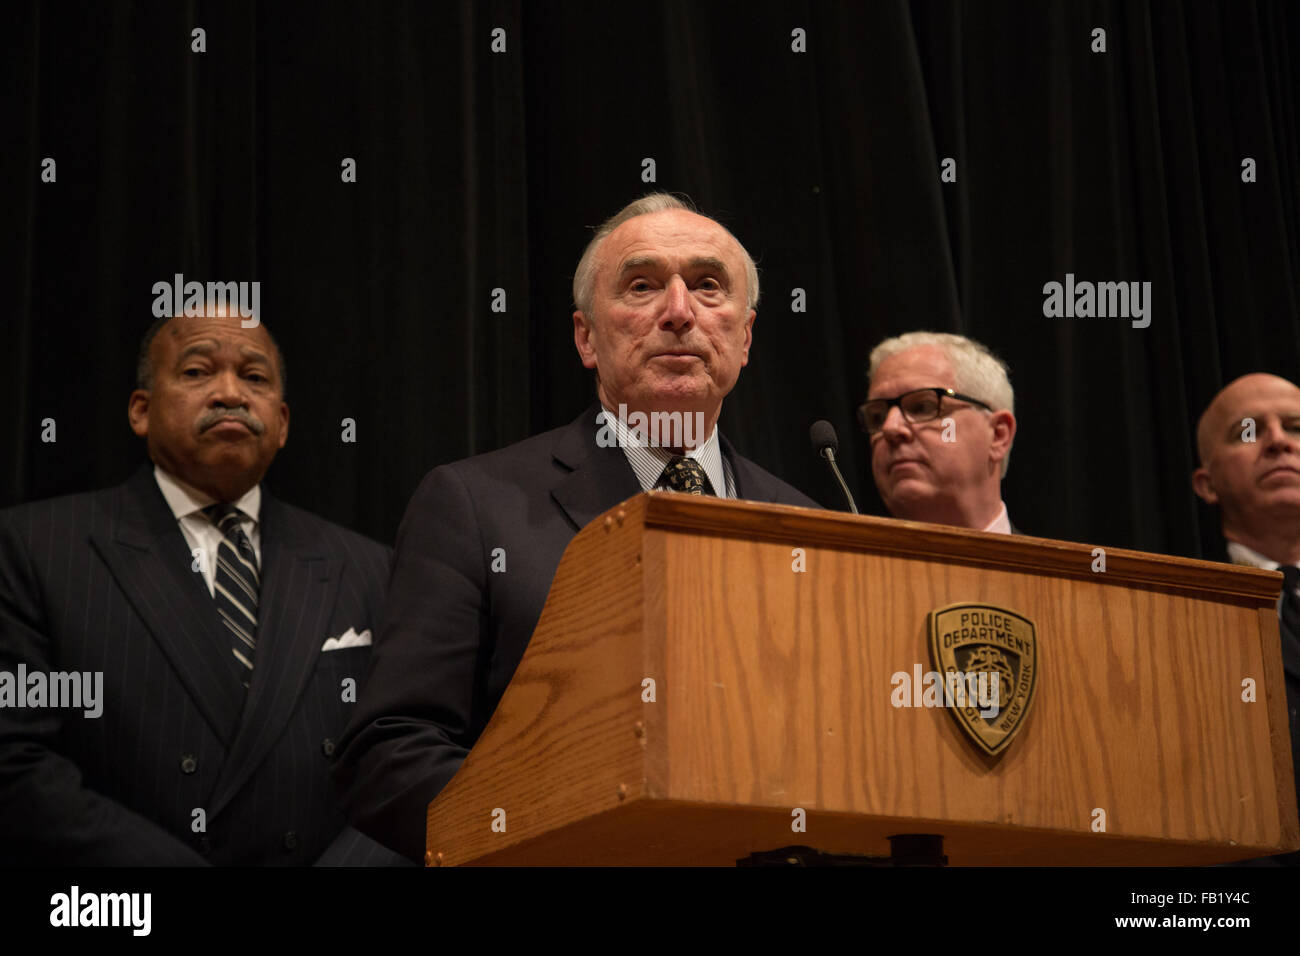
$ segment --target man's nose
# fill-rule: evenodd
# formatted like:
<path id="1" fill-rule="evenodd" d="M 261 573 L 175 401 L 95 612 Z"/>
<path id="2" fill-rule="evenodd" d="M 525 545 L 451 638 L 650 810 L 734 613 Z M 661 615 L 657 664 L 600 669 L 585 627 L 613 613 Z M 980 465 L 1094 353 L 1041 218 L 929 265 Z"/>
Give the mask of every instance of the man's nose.
<path id="1" fill-rule="evenodd" d="M 228 407 L 247 407 L 248 402 L 244 382 L 235 370 L 227 369 L 217 374 L 214 378 L 214 390 L 211 396 L 212 405 L 220 405 Z"/>
<path id="2" fill-rule="evenodd" d="M 1294 435 L 1285 427 L 1279 418 L 1270 418 L 1266 423 L 1262 437 L 1266 451 L 1277 453 L 1296 450 L 1296 440 Z"/>
<path id="3" fill-rule="evenodd" d="M 911 435 L 911 425 L 904 416 L 900 407 L 896 405 L 889 408 L 881 429 L 881 433 L 887 440 L 894 442 Z"/>
<path id="4" fill-rule="evenodd" d="M 680 276 L 674 276 L 668 283 L 665 291 L 664 310 L 659 327 L 678 331 L 691 325 L 694 319 L 693 302 L 685 282 Z"/>

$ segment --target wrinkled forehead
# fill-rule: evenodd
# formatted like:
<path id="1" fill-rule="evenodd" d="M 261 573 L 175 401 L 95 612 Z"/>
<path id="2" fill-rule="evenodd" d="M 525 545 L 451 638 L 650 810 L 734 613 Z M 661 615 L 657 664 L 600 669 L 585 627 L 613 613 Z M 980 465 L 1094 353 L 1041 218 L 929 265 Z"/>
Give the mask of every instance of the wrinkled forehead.
<path id="1" fill-rule="evenodd" d="M 214 343 L 219 346 L 233 346 L 242 350 L 253 350 L 270 355 L 274 350 L 268 331 L 260 324 L 250 328 L 243 328 L 242 317 L 237 314 L 231 316 L 216 316 L 174 317 L 161 329 L 154 342 L 154 349 L 161 350 L 155 354 L 164 356 L 176 354 L 200 342 Z"/>
<path id="2" fill-rule="evenodd" d="M 742 253 L 738 242 L 717 222 L 687 210 L 672 209 L 638 216 L 623 223 L 606 238 L 601 249 L 601 270 L 617 273 L 627 261 L 637 259 L 692 260 L 713 258 L 723 261 L 728 268 L 743 276 Z"/>
<path id="3" fill-rule="evenodd" d="M 894 397 L 910 390 L 929 387 L 955 388 L 952 364 L 947 355 L 940 349 L 934 346 L 917 346 L 889 357 L 880 362 L 870 384 L 869 398 Z"/>

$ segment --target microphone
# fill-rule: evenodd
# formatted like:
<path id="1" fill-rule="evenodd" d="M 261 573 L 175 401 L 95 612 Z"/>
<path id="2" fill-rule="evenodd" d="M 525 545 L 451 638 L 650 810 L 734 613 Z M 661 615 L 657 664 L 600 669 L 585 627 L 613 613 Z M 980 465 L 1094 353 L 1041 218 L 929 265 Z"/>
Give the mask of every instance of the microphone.
<path id="1" fill-rule="evenodd" d="M 810 427 L 810 438 L 814 451 L 818 452 L 828 463 L 847 500 L 850 512 L 855 515 L 859 514 L 855 501 L 837 466 L 835 459 L 835 452 L 838 448 L 838 440 L 834 427 L 827 420 L 818 420 Z"/>

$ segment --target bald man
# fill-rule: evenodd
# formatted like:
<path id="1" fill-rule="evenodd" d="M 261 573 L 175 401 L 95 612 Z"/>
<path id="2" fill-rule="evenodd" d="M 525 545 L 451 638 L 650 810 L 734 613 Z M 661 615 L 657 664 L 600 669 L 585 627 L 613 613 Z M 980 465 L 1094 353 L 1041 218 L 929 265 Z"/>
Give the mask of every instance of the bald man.
<path id="1" fill-rule="evenodd" d="M 1191 477 L 1197 496 L 1219 509 L 1229 557 L 1233 563 L 1282 571 L 1286 578 L 1279 610 L 1280 629 L 1294 767 L 1300 768 L 1300 600 L 1300 474 L 1300 387 L 1275 375 L 1255 373 L 1234 380 L 1215 397 L 1200 419 L 1197 434 L 1200 464 Z M 1300 866 L 1300 852 L 1272 859 Z"/>

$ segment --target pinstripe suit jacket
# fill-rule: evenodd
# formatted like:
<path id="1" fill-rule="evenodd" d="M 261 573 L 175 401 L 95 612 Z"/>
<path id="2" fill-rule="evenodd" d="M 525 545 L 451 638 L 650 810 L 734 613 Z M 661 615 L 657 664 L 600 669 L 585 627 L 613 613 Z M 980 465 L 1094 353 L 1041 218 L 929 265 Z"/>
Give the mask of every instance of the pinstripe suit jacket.
<path id="1" fill-rule="evenodd" d="M 376 626 L 390 561 L 390 549 L 264 494 L 261 514 L 262 556 L 258 643 L 251 687 L 245 691 L 229 661 L 231 640 L 150 468 L 143 468 L 123 486 L 30 504 L 0 512 L 0 672 L 103 672 L 102 715 L 95 719 L 75 710 L 0 707 L 0 862 L 46 864 L 223 864 L 390 863 L 398 858 L 346 825 L 328 773 L 331 753 L 354 704 L 344 701 L 344 679 L 363 683 L 369 647 L 321 652 L 327 638 Z"/>

